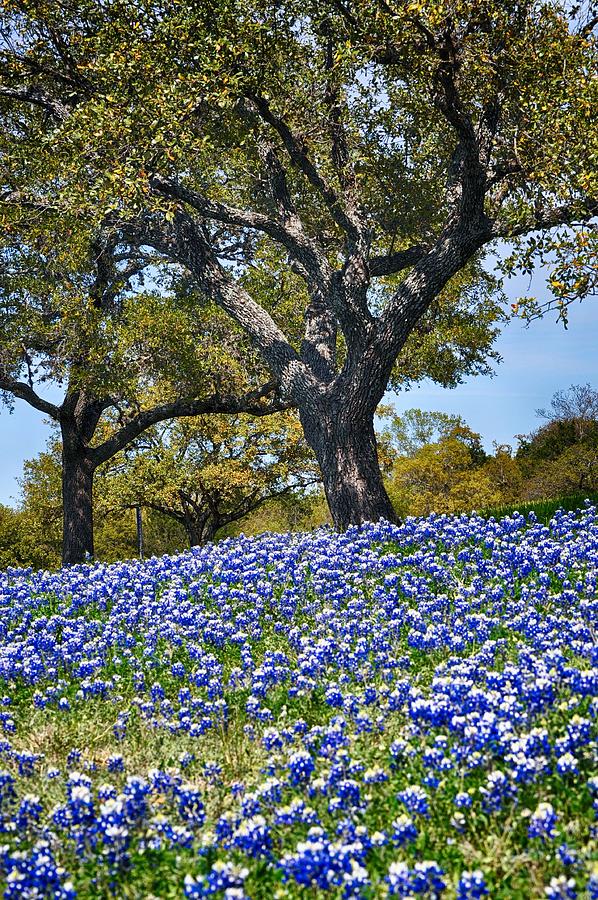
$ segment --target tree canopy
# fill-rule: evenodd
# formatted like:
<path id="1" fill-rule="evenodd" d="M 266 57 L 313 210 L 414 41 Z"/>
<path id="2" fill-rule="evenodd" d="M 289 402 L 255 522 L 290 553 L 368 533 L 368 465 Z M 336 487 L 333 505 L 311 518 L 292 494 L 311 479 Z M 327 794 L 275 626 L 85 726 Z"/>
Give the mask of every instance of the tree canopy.
<path id="1" fill-rule="evenodd" d="M 557 391 L 553 396 L 548 409 L 543 408 L 536 411 L 538 416 L 545 420 L 544 424 L 528 435 L 521 437 L 517 457 L 529 480 L 528 489 L 531 497 L 543 497 L 569 493 L 594 492 L 598 489 L 598 391 L 589 384 L 571 385 L 568 389 Z"/>
<path id="2" fill-rule="evenodd" d="M 474 4 L 458 0 L 390 4 L 383 0 L 224 1 L 216 6 L 203 0 L 85 0 L 75 5 L 57 0 L 2 0 L 6 23 L 0 49 L 0 96 L 3 223 L 8 235 L 24 235 L 42 248 L 87 240 L 113 247 L 128 259 L 147 247 L 187 277 L 240 327 L 272 375 L 282 396 L 298 408 L 306 436 L 317 457 L 336 526 L 394 514 L 379 473 L 372 416 L 388 385 L 431 374 L 447 384 L 486 365 L 500 312 L 481 263 L 485 252 L 498 241 L 509 241 L 521 265 L 557 256 L 552 288 L 560 307 L 592 290 L 592 279 L 585 276 L 596 248 L 592 219 L 598 209 L 598 138 L 594 112 L 598 93 L 594 10 L 551 0 L 488 0 Z"/>

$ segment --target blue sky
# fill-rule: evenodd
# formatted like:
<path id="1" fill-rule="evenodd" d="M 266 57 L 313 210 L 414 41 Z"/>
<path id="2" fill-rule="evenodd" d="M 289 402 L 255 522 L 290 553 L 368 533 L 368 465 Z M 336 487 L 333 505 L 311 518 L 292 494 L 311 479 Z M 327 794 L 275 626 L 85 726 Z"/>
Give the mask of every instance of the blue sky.
<path id="1" fill-rule="evenodd" d="M 494 377 L 472 377 L 453 390 L 443 389 L 431 382 L 426 382 L 403 394 L 389 396 L 399 412 L 412 407 L 460 414 L 473 429 L 481 434 L 486 448 L 492 451 L 492 441 L 516 445 L 515 435 L 527 433 L 542 423 L 534 413 L 538 408 L 547 407 L 554 393 L 571 385 L 589 383 L 598 389 L 598 298 L 589 298 L 570 307 L 568 328 L 557 322 L 555 312 L 526 325 L 517 319 L 510 320 L 495 345 L 504 360 L 495 367 Z M 516 276 L 506 284 L 505 291 L 511 301 L 525 295 L 536 296 L 540 301 L 545 297 L 543 276 L 540 271 L 530 282 L 529 276 Z"/>
<path id="2" fill-rule="evenodd" d="M 480 432 L 488 449 L 492 449 L 492 441 L 515 444 L 514 435 L 528 432 L 539 424 L 534 412 L 538 407 L 547 406 L 554 392 L 573 384 L 589 382 L 598 388 L 598 297 L 572 307 L 568 331 L 556 323 L 554 314 L 533 323 L 527 328 L 518 320 L 509 322 L 496 345 L 504 361 L 497 367 L 495 377 L 476 377 L 451 390 L 442 389 L 430 382 L 424 383 L 407 392 L 389 396 L 399 411 L 414 407 L 460 414 L 474 430 Z M 15 505 L 18 499 L 17 478 L 21 475 L 23 462 L 43 449 L 51 428 L 42 415 L 21 401 L 16 401 L 14 413 L 10 416 L 5 408 L 0 407 L 0 503 Z M 528 292 L 541 296 L 541 284 L 530 285 L 528 278 L 514 279 L 507 291 L 513 299 Z M 46 392 L 47 399 L 58 399 L 59 395 Z"/>

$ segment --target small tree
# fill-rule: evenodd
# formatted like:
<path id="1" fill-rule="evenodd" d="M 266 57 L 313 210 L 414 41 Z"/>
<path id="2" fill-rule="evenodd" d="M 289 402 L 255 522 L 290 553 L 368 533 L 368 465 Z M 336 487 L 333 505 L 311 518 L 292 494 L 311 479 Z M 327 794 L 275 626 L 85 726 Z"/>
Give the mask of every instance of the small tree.
<path id="1" fill-rule="evenodd" d="M 536 464 L 526 485 L 526 496 L 530 499 L 556 498 L 569 495 L 592 494 L 598 492 L 598 441 L 589 441 L 568 446 L 558 457 L 541 461 Z"/>
<path id="2" fill-rule="evenodd" d="M 500 492 L 489 474 L 479 462 L 480 435 L 474 432 L 459 418 L 458 424 L 436 442 L 419 445 L 413 455 L 398 457 L 392 470 L 391 491 L 398 509 L 403 514 L 426 515 L 432 512 L 443 513 L 468 512 L 475 508 L 481 509 L 494 505 L 501 500 Z"/>
<path id="3" fill-rule="evenodd" d="M 536 410 L 537 415 L 551 423 L 570 423 L 573 427 L 576 441 L 583 441 L 587 434 L 598 427 L 598 392 L 589 383 L 581 385 L 572 385 L 566 390 L 557 391 L 552 397 L 549 411 L 544 408 Z"/>
<path id="4" fill-rule="evenodd" d="M 413 456 L 426 445 L 438 442 L 461 430 L 466 430 L 469 435 L 475 435 L 466 425 L 461 416 L 437 411 L 429 411 L 413 408 L 397 414 L 386 407 L 382 409 L 385 417 L 389 421 L 383 433 L 396 455 L 408 457 Z"/>
<path id="5" fill-rule="evenodd" d="M 7 18 L 0 51 L 4 224 L 23 229 L 47 246 L 73 232 L 103 228 L 123 253 L 147 246 L 191 275 L 204 292 L 243 330 L 289 401 L 298 409 L 305 435 L 318 460 L 335 525 L 394 516 L 379 468 L 372 417 L 388 386 L 428 372 L 452 381 L 485 365 L 496 329 L 480 264 L 485 249 L 510 241 L 528 266 L 556 251 L 560 260 L 551 287 L 560 307 L 591 290 L 592 278 L 559 276 L 589 270 L 597 239 L 589 223 L 598 210 L 594 19 L 582 19 L 579 5 L 557 0 L 433 0 L 392 4 L 380 0 L 256 3 L 251 0 L 229 0 L 217 6 L 204 0 L 125 0 L 119 3 L 2 0 Z M 302 338 L 288 325 L 288 306 L 271 303 L 271 284 L 280 285 L 305 315 Z"/>
<path id="6" fill-rule="evenodd" d="M 241 519 L 270 500 L 301 491 L 318 480 L 317 466 L 304 440 L 299 422 L 292 413 L 281 413 L 262 419 L 246 416 L 212 416 L 182 420 L 149 430 L 130 448 L 117 456 L 101 473 L 102 506 L 109 508 L 139 505 L 158 511 L 180 523 L 186 531 L 190 545 L 200 545 L 212 540 L 220 529 Z"/>
<path id="7" fill-rule="evenodd" d="M 575 385 L 555 393 L 551 401 L 550 408 L 537 410 L 537 415 L 548 421 L 535 431 L 521 439 L 517 456 L 527 476 L 527 493 L 530 498 L 559 496 L 584 492 L 592 493 L 598 489 L 598 393 L 590 384 Z"/>
<path id="8" fill-rule="evenodd" d="M 21 566 L 27 564 L 27 557 L 23 550 L 23 525 L 21 517 L 17 511 L 0 503 L 0 569 L 5 569 L 9 566 Z"/>
<path id="9" fill-rule="evenodd" d="M 36 568 L 54 569 L 60 565 L 62 538 L 62 451 L 59 439 L 53 436 L 48 441 L 46 448 L 35 457 L 25 461 L 20 482 L 21 494 L 19 504 L 13 515 L 19 524 L 19 532 L 6 552 L 7 564 L 31 565 Z M 94 543 L 97 559 L 108 562 L 134 557 L 138 554 L 135 515 L 131 509 L 110 509 L 104 494 L 105 479 L 101 478 L 101 466 L 94 480 L 94 512 L 100 512 L 94 518 Z M 154 511 L 149 511 L 144 520 L 144 534 L 145 550 L 148 555 L 177 552 L 185 546 L 185 532 L 178 524 Z"/>
<path id="10" fill-rule="evenodd" d="M 494 443 L 494 454 L 487 457 L 483 467 L 485 474 L 489 477 L 492 484 L 500 495 L 500 502 L 506 504 L 513 503 L 525 497 L 524 486 L 525 482 L 523 472 L 519 461 L 514 454 L 511 445 Z"/>

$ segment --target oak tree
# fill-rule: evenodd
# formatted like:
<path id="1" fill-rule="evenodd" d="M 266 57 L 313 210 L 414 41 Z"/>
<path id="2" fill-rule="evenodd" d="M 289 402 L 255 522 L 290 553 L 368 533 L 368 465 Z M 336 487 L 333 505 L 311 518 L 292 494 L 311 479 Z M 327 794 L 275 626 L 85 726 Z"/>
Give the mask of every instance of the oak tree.
<path id="1" fill-rule="evenodd" d="M 411 0 L 394 4 L 385 0 L 224 0 L 216 6 L 203 0 L 81 0 L 1 0 L 6 22 L 0 54 L 0 89 L 3 216 L 8 228 L 28 228 L 37 241 L 69 239 L 66 232 L 99 231 L 118 251 L 129 255 L 147 247 L 186 272 L 247 336 L 276 381 L 279 394 L 298 409 L 305 435 L 318 460 L 335 525 L 394 516 L 378 465 L 372 416 L 388 385 L 400 385 L 421 345 L 461 314 L 473 334 L 442 344 L 429 369 L 441 378 L 477 369 L 487 355 L 492 328 L 476 336 L 477 308 L 484 308 L 483 255 L 500 241 L 510 243 L 528 267 L 557 245 L 569 277 L 554 277 L 553 289 L 563 304 L 592 288 L 584 273 L 595 247 L 591 221 L 597 210 L 596 43 L 594 12 L 556 0 Z M 304 311 L 303 335 L 288 327 L 288 306 L 274 302 L 268 284 Z M 240 251 L 232 263 L 226 253 L 231 241 Z M 450 301 L 460 280 L 459 301 Z M 471 336 L 473 351 L 461 355 Z"/>
<path id="2" fill-rule="evenodd" d="M 19 480 L 20 490 L 16 509 L 10 511 L 19 529 L 7 535 L 0 520 L 0 547 L 2 543 L 1 531 L 8 539 L 4 557 L 7 565 L 24 565 L 47 569 L 57 568 L 61 561 L 62 529 L 62 453 L 58 430 L 54 428 L 43 451 L 24 463 L 22 476 Z M 128 509 L 109 509 L 104 495 L 105 481 L 101 476 L 101 465 L 94 479 L 94 550 L 96 559 L 108 563 L 137 556 L 138 549 L 135 511 Z M 143 516 L 144 551 L 147 556 L 179 552 L 185 547 L 185 532 L 178 524 L 154 511 L 146 511 Z"/>

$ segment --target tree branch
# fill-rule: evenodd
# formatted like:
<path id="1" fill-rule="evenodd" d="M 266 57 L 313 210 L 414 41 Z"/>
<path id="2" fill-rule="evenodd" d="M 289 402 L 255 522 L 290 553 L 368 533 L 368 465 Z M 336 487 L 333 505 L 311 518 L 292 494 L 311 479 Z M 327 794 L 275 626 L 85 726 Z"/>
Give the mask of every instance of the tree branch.
<path id="1" fill-rule="evenodd" d="M 470 113 L 465 108 L 458 90 L 456 76 L 460 63 L 458 42 L 450 26 L 440 35 L 433 35 L 415 16 L 414 23 L 425 39 L 428 49 L 438 57 L 438 64 L 434 75 L 436 90 L 433 99 L 434 105 L 455 131 L 457 142 L 449 168 L 446 199 L 452 210 L 445 227 L 456 229 L 460 227 L 471 228 L 483 228 L 488 225 L 484 210 L 485 195 L 487 187 L 487 171 L 481 160 L 480 146 Z M 383 65 L 402 63 L 401 53 L 392 45 L 376 55 L 374 59 Z"/>
<path id="2" fill-rule="evenodd" d="M 25 401 L 35 409 L 46 414 L 56 421 L 58 421 L 60 416 L 60 408 L 39 396 L 29 384 L 15 380 L 6 375 L 0 374 L 0 391 L 4 391 L 16 397 Z"/>
<path id="3" fill-rule="evenodd" d="M 151 246 L 172 260 L 186 267 L 195 278 L 206 295 L 210 297 L 241 326 L 258 348 L 277 379 L 283 395 L 288 395 L 290 390 L 303 392 L 315 386 L 314 376 L 302 361 L 284 333 L 265 309 L 257 303 L 217 260 L 202 231 L 190 216 L 181 209 L 176 214 L 171 226 L 153 216 L 129 222 L 119 222 L 117 226 L 125 238 L 138 246 L 142 245 Z"/>
<path id="4" fill-rule="evenodd" d="M 526 223 L 514 226 L 502 225 L 496 221 L 492 230 L 492 238 L 499 238 L 506 239 L 523 235 L 536 230 L 548 229 L 565 224 L 571 224 L 571 217 L 578 213 L 579 221 L 584 223 L 598 215 L 598 199 L 589 198 L 584 201 L 577 200 L 569 202 L 544 210 L 538 211 L 536 215 Z"/>
<path id="5" fill-rule="evenodd" d="M 0 97 L 5 97 L 19 102 L 30 103 L 42 107 L 60 121 L 64 121 L 68 116 L 70 112 L 69 108 L 60 101 L 53 97 L 40 87 L 36 86 L 23 87 L 18 88 L 0 87 Z"/>
<path id="6" fill-rule="evenodd" d="M 26 197 L 20 191 L 14 190 L 9 190 L 0 194 L 0 203 L 34 210 L 38 212 L 54 211 L 58 208 L 47 201 L 38 199 L 36 200 Z"/>
<path id="7" fill-rule="evenodd" d="M 305 233 L 298 219 L 289 208 L 290 200 L 285 198 L 281 188 L 280 173 L 278 173 L 275 181 L 278 192 L 277 198 L 286 211 L 282 221 L 278 221 L 258 212 L 245 210 L 210 200 L 199 193 L 184 186 L 174 179 L 167 179 L 155 174 L 150 180 L 151 186 L 163 196 L 180 201 L 190 206 L 206 218 L 234 226 L 261 231 L 283 245 L 315 282 L 323 289 L 330 272 L 325 256 L 320 252 L 315 244 Z"/>
<path id="8" fill-rule="evenodd" d="M 337 194 L 318 171 L 308 154 L 305 148 L 283 119 L 275 115 L 266 100 L 258 95 L 250 95 L 249 99 L 263 120 L 274 129 L 281 139 L 291 160 L 304 174 L 323 199 L 333 219 L 351 241 L 356 242 L 360 239 L 360 230 L 358 224 L 345 208 Z"/>
<path id="9" fill-rule="evenodd" d="M 369 261 L 369 271 L 372 276 L 381 276 L 393 274 L 403 270 L 413 265 L 423 258 L 426 252 L 424 245 L 414 245 L 412 247 L 389 254 L 371 257 Z"/>
<path id="10" fill-rule="evenodd" d="M 335 43 L 328 23 L 324 23 L 322 27 L 326 42 L 326 78 L 324 98 L 328 113 L 329 124 L 331 139 L 331 160 L 337 174 L 338 181 L 344 196 L 345 206 L 347 214 L 359 233 L 363 234 L 364 230 L 357 192 L 357 182 L 354 165 L 352 161 L 345 127 L 343 123 L 343 113 L 346 109 L 341 88 L 335 78 L 334 52 L 335 48 Z"/>
<path id="11" fill-rule="evenodd" d="M 269 382 L 260 388 L 241 397 L 223 397 L 215 396 L 202 400 L 179 400 L 159 405 L 138 413 L 109 438 L 99 445 L 90 450 L 91 459 L 96 466 L 107 461 L 151 426 L 171 418 L 198 416 L 204 414 L 247 413 L 256 416 L 264 416 L 291 408 L 292 404 L 280 402 L 263 405 L 259 401 L 273 391 L 275 383 Z"/>

